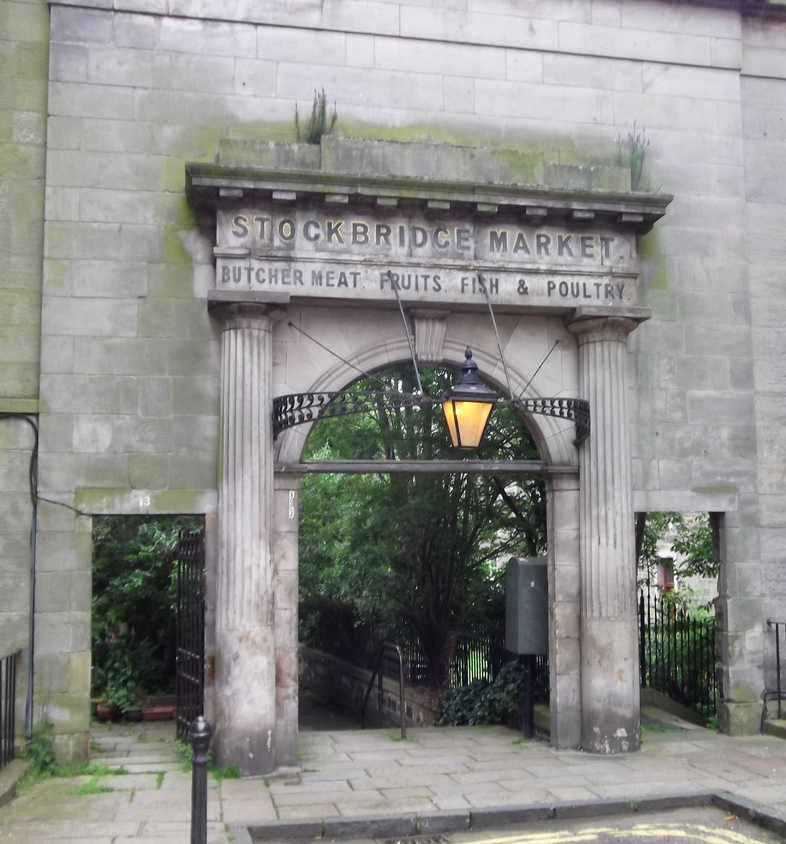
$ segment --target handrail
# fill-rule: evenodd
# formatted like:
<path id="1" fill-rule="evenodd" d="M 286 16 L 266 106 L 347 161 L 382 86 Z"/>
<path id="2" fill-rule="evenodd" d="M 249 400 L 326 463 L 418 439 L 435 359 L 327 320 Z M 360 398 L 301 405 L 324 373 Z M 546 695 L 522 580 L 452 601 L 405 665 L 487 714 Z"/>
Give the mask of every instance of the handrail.
<path id="1" fill-rule="evenodd" d="M 14 758 L 16 691 L 16 667 L 22 650 L 18 650 L 0 658 L 0 770 Z"/>
<path id="2" fill-rule="evenodd" d="M 779 628 L 782 626 L 786 632 L 786 621 L 779 621 L 772 619 L 767 619 L 767 624 L 768 628 L 774 625 L 775 629 L 776 661 L 776 679 L 777 689 L 778 711 L 778 719 L 782 719 L 782 690 L 781 685 L 780 654 L 780 641 Z"/>
<path id="3" fill-rule="evenodd" d="M 397 655 L 399 666 L 399 699 L 400 721 L 401 738 L 406 740 L 406 713 L 404 667 L 404 661 L 401 647 L 396 644 L 385 642 L 381 647 L 364 698 L 361 714 L 361 726 L 365 729 L 365 714 L 368 701 L 375 677 L 378 679 L 378 691 L 381 711 L 382 707 L 382 677 L 381 666 L 386 649 L 394 649 Z"/>

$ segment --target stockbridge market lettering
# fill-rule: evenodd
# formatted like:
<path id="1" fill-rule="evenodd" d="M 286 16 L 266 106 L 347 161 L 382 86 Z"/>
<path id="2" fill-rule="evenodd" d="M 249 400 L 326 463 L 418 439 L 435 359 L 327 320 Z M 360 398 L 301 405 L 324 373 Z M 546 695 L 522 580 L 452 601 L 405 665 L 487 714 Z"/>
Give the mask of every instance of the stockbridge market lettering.
<path id="1" fill-rule="evenodd" d="M 598 303 L 621 303 L 631 301 L 631 283 L 626 280 L 561 278 L 549 275 L 526 275 L 510 272 L 471 273 L 450 268 L 433 271 L 423 267 L 370 266 L 359 264 L 327 264 L 302 261 L 273 261 L 229 262 L 225 260 L 218 267 L 218 283 L 221 288 L 284 290 L 295 296 L 350 296 L 358 298 L 388 298 L 395 290 L 406 298 L 460 301 L 466 299 L 485 299 L 486 293 L 495 300 L 527 304 L 532 299 L 587 301 Z"/>
<path id="2" fill-rule="evenodd" d="M 313 214 L 295 209 L 289 216 L 250 211 L 219 212 L 219 244 L 232 248 L 247 248 L 252 251 L 310 254 L 347 252 L 359 257 L 365 255 L 462 259 L 472 258 L 511 263 L 612 266 L 629 265 L 632 245 L 626 238 L 607 231 L 563 230 L 558 227 L 538 227 L 449 221 L 433 222 L 429 220 L 400 218 L 385 220 Z"/>

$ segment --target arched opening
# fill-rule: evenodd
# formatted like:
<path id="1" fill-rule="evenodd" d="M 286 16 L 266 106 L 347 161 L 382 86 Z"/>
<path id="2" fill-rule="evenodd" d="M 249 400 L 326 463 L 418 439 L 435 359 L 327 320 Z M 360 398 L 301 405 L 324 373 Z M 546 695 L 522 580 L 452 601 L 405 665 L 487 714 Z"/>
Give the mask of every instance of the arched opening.
<path id="1" fill-rule="evenodd" d="M 516 655 L 505 651 L 505 565 L 510 556 L 545 558 L 547 551 L 546 486 L 542 475 L 534 473 L 540 456 L 526 418 L 507 408 L 495 410 L 482 446 L 468 458 L 451 447 L 439 403 L 411 407 L 383 401 L 382 391 L 409 392 L 417 388 L 411 364 L 382 368 L 348 386 L 342 399 L 376 390 L 380 397 L 363 412 L 315 423 L 305 444 L 301 467 L 319 466 L 322 471 L 304 474 L 300 498 L 300 643 L 306 646 L 305 675 L 301 688 L 301 726 L 319 726 L 312 706 L 315 696 L 338 704 L 355 716 L 362 690 L 361 671 L 372 669 L 378 648 L 386 641 L 399 644 L 406 657 L 406 683 L 418 691 L 418 705 L 408 706 L 411 721 L 429 723 L 440 716 L 452 724 L 514 718 L 518 697 L 510 692 L 522 681 Z M 419 371 L 426 392 L 433 397 L 457 378 L 453 367 L 441 365 Z M 508 704 L 489 708 L 490 688 L 505 664 Z M 545 702 L 549 685 L 545 653 L 540 655 L 539 697 Z M 337 721 L 333 712 L 324 714 L 324 724 L 334 729 Z M 330 462 L 349 470 L 348 474 L 330 473 Z M 364 461 L 384 461 L 379 471 Z"/>

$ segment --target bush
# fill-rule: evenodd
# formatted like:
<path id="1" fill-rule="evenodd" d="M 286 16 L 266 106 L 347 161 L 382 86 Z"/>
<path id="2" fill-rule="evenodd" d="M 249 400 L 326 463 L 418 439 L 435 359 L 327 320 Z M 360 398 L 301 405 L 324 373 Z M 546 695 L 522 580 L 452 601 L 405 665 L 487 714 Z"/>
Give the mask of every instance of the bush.
<path id="1" fill-rule="evenodd" d="M 97 516 L 94 520 L 93 598 L 92 603 L 92 662 L 95 669 L 93 695 L 100 695 L 124 709 L 134 706 L 145 694 L 173 690 L 175 671 L 176 573 L 175 560 L 180 533 L 198 530 L 203 525 L 200 517 Z"/>
<path id="2" fill-rule="evenodd" d="M 52 775 L 57 771 L 57 765 L 55 751 L 55 741 L 53 731 L 53 725 L 47 721 L 42 721 L 33 727 L 32 734 L 25 751 L 25 757 L 30 765 L 25 778 L 33 780 Z"/>
<path id="3" fill-rule="evenodd" d="M 523 680 L 523 671 L 518 661 L 510 661 L 504 665 L 492 684 L 484 680 L 476 680 L 467 686 L 448 690 L 442 694 L 439 700 L 439 724 L 446 725 L 502 724 L 517 716 L 520 711 L 521 688 Z"/>

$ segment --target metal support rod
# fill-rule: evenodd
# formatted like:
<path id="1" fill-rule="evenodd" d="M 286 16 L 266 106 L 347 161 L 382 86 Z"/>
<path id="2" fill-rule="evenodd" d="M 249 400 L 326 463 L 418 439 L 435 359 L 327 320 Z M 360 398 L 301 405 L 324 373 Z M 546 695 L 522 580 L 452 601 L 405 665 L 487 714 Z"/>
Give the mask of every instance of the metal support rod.
<path id="1" fill-rule="evenodd" d="M 387 274 L 391 284 L 391 288 L 394 292 L 400 313 L 405 336 L 407 340 L 417 384 L 418 394 L 423 395 L 424 393 L 417 364 L 415 348 L 412 341 L 412 336 L 398 290 L 398 283 L 393 280 L 391 270 Z"/>
<path id="2" fill-rule="evenodd" d="M 398 657 L 399 665 L 399 700 L 401 739 L 406 740 L 406 709 L 405 694 L 404 690 L 405 686 L 405 682 L 402 651 L 399 645 L 394 645 Z"/>
<path id="3" fill-rule="evenodd" d="M 376 678 L 378 682 L 378 711 L 382 714 L 384 710 L 383 665 L 383 661 L 386 650 L 395 650 L 399 665 L 399 698 L 401 733 L 402 739 L 406 739 L 406 710 L 405 685 L 404 658 L 402 648 L 398 645 L 384 642 L 380 649 L 378 657 L 367 687 L 361 711 L 361 727 L 365 729 L 365 716 L 368 700 Z"/>
<path id="4" fill-rule="evenodd" d="M 520 656 L 520 660 L 523 670 L 523 681 L 521 691 L 522 734 L 525 739 L 530 739 L 534 737 L 535 730 L 534 717 L 534 701 L 535 667 L 536 659 L 535 655 L 528 654 Z"/>
<path id="5" fill-rule="evenodd" d="M 192 722 L 189 734 L 193 749 L 192 783 L 191 820 L 191 844 L 207 844 L 207 775 L 208 751 L 212 734 L 212 727 L 201 714 Z"/>
<path id="6" fill-rule="evenodd" d="M 485 297 L 493 327 L 496 339 L 498 350 L 503 367 L 508 389 L 508 394 L 511 401 L 515 398 L 513 394 L 511 381 L 506 360 L 503 353 L 500 336 L 487 287 L 482 275 L 478 271 L 478 278 L 480 283 L 480 287 Z"/>

